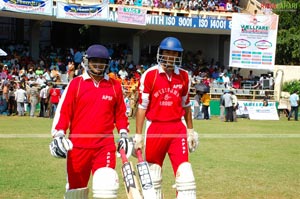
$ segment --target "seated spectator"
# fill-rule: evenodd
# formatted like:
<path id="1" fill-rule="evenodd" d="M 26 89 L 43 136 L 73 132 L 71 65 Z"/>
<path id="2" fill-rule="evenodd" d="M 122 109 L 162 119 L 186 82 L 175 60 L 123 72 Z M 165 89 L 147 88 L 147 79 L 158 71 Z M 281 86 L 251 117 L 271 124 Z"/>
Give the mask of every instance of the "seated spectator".
<path id="1" fill-rule="evenodd" d="M 27 74 L 27 78 L 29 79 L 37 77 L 36 76 L 36 75 L 33 70 L 34 69 L 30 68 Z"/>
<path id="2" fill-rule="evenodd" d="M 235 0 L 233 3 L 233 7 L 235 12 L 241 12 L 241 9 L 239 4 L 239 0 Z"/>
<path id="3" fill-rule="evenodd" d="M 38 66 L 36 70 L 35 71 L 36 76 L 40 76 L 39 75 L 44 73 L 44 70 L 40 67 L 42 66 Z"/>
<path id="4" fill-rule="evenodd" d="M 165 8 L 170 9 L 174 8 L 173 7 L 173 3 L 172 0 L 166 0 L 165 4 Z"/>
<path id="5" fill-rule="evenodd" d="M 46 80 L 44 76 L 42 75 L 44 74 L 39 74 L 39 75 L 35 81 L 36 84 L 40 86 L 46 83 Z"/>
<path id="6" fill-rule="evenodd" d="M 195 0 L 192 0 L 188 1 L 188 9 L 190 10 L 194 10 L 193 5 L 193 1 Z"/>
<path id="7" fill-rule="evenodd" d="M 224 73 L 222 79 L 223 77 L 223 81 L 225 88 L 229 88 L 231 85 L 230 86 L 231 81 L 230 83 L 230 79 L 227 74 L 228 73 Z"/>
<path id="8" fill-rule="evenodd" d="M 17 76 L 21 77 L 22 75 L 26 75 L 26 70 L 24 64 L 21 69 L 20 71 L 19 69 L 19 75 Z"/>
<path id="9" fill-rule="evenodd" d="M 150 7 L 152 3 L 152 0 L 143 0 L 142 3 L 143 6 Z M 130 1 L 135 2 L 133 0 Z"/>
<path id="10" fill-rule="evenodd" d="M 122 66 L 121 70 L 118 72 L 118 74 L 122 80 L 125 80 L 128 76 L 128 74 L 124 67 Z"/>
<path id="11" fill-rule="evenodd" d="M 232 87 L 236 89 L 240 89 L 241 87 L 241 83 L 242 79 L 241 76 L 238 75 L 233 81 L 233 83 Z"/>
<path id="12" fill-rule="evenodd" d="M 202 0 L 202 6 L 205 11 L 207 10 L 208 5 L 208 1 L 206 0 Z"/>
<path id="13" fill-rule="evenodd" d="M 74 78 L 75 74 L 75 65 L 73 61 L 69 61 L 67 66 L 68 70 L 67 74 L 68 76 L 68 81 L 70 81 Z"/>
<path id="14" fill-rule="evenodd" d="M 216 80 L 217 84 L 223 84 L 224 83 L 223 79 L 223 75 L 225 74 L 221 73 L 220 73 L 218 78 Z"/>
<path id="15" fill-rule="evenodd" d="M 248 80 L 252 80 L 256 77 L 253 75 L 253 71 L 251 70 L 249 71 Z"/>
<path id="16" fill-rule="evenodd" d="M 218 7 L 219 5 L 219 0 L 214 0 L 215 6 Z"/>
<path id="17" fill-rule="evenodd" d="M 134 0 L 134 5 L 137 6 L 142 6 L 142 0 L 136 0 L 135 2 Z"/>
<path id="18" fill-rule="evenodd" d="M 179 3 L 180 5 L 180 0 L 174 0 L 174 8 L 176 9 L 180 9 Z"/>
<path id="19" fill-rule="evenodd" d="M 226 11 L 229 12 L 233 12 L 234 11 L 233 7 L 232 0 L 228 0 L 226 4 Z"/>
<path id="20" fill-rule="evenodd" d="M 198 3 L 198 11 L 205 11 L 206 8 L 203 6 L 203 0 L 199 0 Z M 199 52 L 199 51 L 198 50 L 198 52 Z"/>
<path id="21" fill-rule="evenodd" d="M 209 0 L 208 4 L 207 5 L 207 10 L 210 11 L 215 11 L 216 10 L 216 6 L 214 0 Z"/>
<path id="22" fill-rule="evenodd" d="M 180 3 L 179 8 L 182 10 L 187 10 L 188 8 L 188 1 L 186 0 L 181 0 Z M 155 1 L 156 0 L 154 0 L 154 1 Z"/>
<path id="23" fill-rule="evenodd" d="M 59 71 L 58 71 L 56 67 L 53 67 L 53 70 L 51 72 L 51 78 L 52 78 L 54 82 L 60 81 L 60 75 L 61 75 Z"/>
<path id="24" fill-rule="evenodd" d="M 213 72 L 212 71 L 212 75 L 211 75 L 213 79 L 217 79 L 218 78 L 220 74 L 218 70 L 218 69 L 215 68 Z"/>
<path id="25" fill-rule="evenodd" d="M 202 83 L 206 85 L 208 88 L 210 85 L 210 79 L 207 74 L 203 77 L 202 82 Z"/>
<path id="26" fill-rule="evenodd" d="M 112 60 L 109 64 L 109 70 L 114 73 L 118 73 L 119 69 L 118 70 L 118 66 L 114 60 Z"/>
<path id="27" fill-rule="evenodd" d="M 193 3 L 193 10 L 198 10 L 199 8 L 199 4 L 197 0 L 195 0 Z"/>
<path id="28" fill-rule="evenodd" d="M 51 73 L 50 69 L 47 69 L 45 73 L 43 75 L 44 78 L 47 82 L 52 81 Z"/>
<path id="29" fill-rule="evenodd" d="M 154 7 L 159 8 L 160 6 L 160 0 L 153 0 L 153 3 Z"/>
<path id="30" fill-rule="evenodd" d="M 220 0 L 218 4 L 219 7 L 224 7 L 225 9 L 226 5 L 226 1 L 224 0 Z"/>

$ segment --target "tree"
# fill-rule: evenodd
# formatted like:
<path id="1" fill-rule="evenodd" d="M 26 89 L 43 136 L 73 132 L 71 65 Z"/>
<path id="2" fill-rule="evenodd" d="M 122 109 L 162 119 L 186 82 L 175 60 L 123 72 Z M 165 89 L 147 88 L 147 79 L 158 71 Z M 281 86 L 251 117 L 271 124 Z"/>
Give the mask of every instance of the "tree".
<path id="1" fill-rule="evenodd" d="M 300 65 L 300 8 L 300 4 L 298 0 L 290 0 L 286 1 L 281 1 L 278 3 L 276 3 L 276 8 L 272 11 L 279 15 L 279 20 L 277 40 L 276 53 L 276 64 L 283 65 Z"/>

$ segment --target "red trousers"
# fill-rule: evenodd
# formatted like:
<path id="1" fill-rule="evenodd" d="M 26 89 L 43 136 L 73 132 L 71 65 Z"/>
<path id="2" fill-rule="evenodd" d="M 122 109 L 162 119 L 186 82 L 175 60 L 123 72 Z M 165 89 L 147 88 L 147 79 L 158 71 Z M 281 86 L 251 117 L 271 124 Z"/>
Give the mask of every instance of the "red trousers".
<path id="1" fill-rule="evenodd" d="M 116 163 L 116 158 L 115 151 L 116 153 L 116 148 L 115 144 L 110 144 L 112 145 L 107 145 L 100 148 L 94 148 L 90 149 L 82 148 L 74 148 L 68 152 L 67 161 L 67 173 L 68 177 L 69 189 L 74 189 L 87 187 L 91 172 L 93 173 L 98 169 L 104 167 L 109 167 L 115 169 Z"/>
<path id="2" fill-rule="evenodd" d="M 188 162 L 188 153 L 187 132 L 186 127 L 183 122 L 180 120 L 175 122 L 151 122 L 147 121 L 146 133 L 145 156 L 146 160 L 150 163 L 159 164 L 162 168 L 166 154 L 168 154 L 173 168 L 174 176 L 180 164 L 184 162 Z"/>

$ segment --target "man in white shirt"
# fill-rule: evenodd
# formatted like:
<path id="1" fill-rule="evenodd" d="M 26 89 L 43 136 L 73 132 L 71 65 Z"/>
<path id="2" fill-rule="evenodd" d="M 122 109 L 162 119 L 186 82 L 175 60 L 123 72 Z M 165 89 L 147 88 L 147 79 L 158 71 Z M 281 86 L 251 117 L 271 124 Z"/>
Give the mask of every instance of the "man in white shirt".
<path id="1" fill-rule="evenodd" d="M 47 116 L 45 114 L 48 108 L 48 89 L 49 87 L 44 84 L 41 88 L 42 88 L 40 92 L 40 112 L 39 117 L 43 117 Z"/>
<path id="2" fill-rule="evenodd" d="M 124 67 L 122 67 L 120 71 L 119 70 L 118 74 L 122 80 L 126 79 L 128 76 L 128 74 Z"/>
<path id="3" fill-rule="evenodd" d="M 288 117 L 288 119 L 289 121 L 294 111 L 294 115 L 295 121 L 298 121 L 298 116 L 299 100 L 299 94 L 298 96 L 299 91 L 294 91 L 292 95 L 290 97 L 291 110 Z"/>
<path id="4" fill-rule="evenodd" d="M 226 89 L 227 88 L 230 86 L 230 79 L 227 75 L 227 73 L 224 73 L 222 79 L 223 79 L 223 83 Z"/>
<path id="5" fill-rule="evenodd" d="M 23 87 L 21 87 L 17 89 L 15 93 L 15 99 L 17 103 L 17 111 L 19 116 L 24 116 L 25 110 L 25 102 L 27 97 L 26 92 Z"/>
<path id="6" fill-rule="evenodd" d="M 45 78 L 41 73 L 37 79 L 36 79 L 35 83 L 39 85 L 40 86 L 41 86 L 46 83 L 46 79 Z"/>

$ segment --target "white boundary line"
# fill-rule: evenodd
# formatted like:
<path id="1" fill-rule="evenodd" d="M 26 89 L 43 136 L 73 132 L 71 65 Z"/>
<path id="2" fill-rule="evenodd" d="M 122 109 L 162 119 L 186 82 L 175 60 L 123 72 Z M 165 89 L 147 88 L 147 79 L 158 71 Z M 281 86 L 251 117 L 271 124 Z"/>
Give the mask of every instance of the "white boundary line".
<path id="1" fill-rule="evenodd" d="M 232 139 L 251 138 L 300 138 L 300 134 L 200 134 L 199 137 L 205 139 Z M 52 138 L 50 134 L 0 134 L 0 139 L 3 138 Z M 88 134 L 86 135 L 82 135 L 76 136 L 81 138 L 86 137 L 90 137 L 88 138 L 95 137 L 100 137 L 104 136 L 108 137 L 113 135 L 109 134 L 105 135 L 101 134 Z M 166 135 L 162 135 L 152 136 L 155 137 L 176 137 L 179 135 L 169 134 L 164 134 Z"/>

